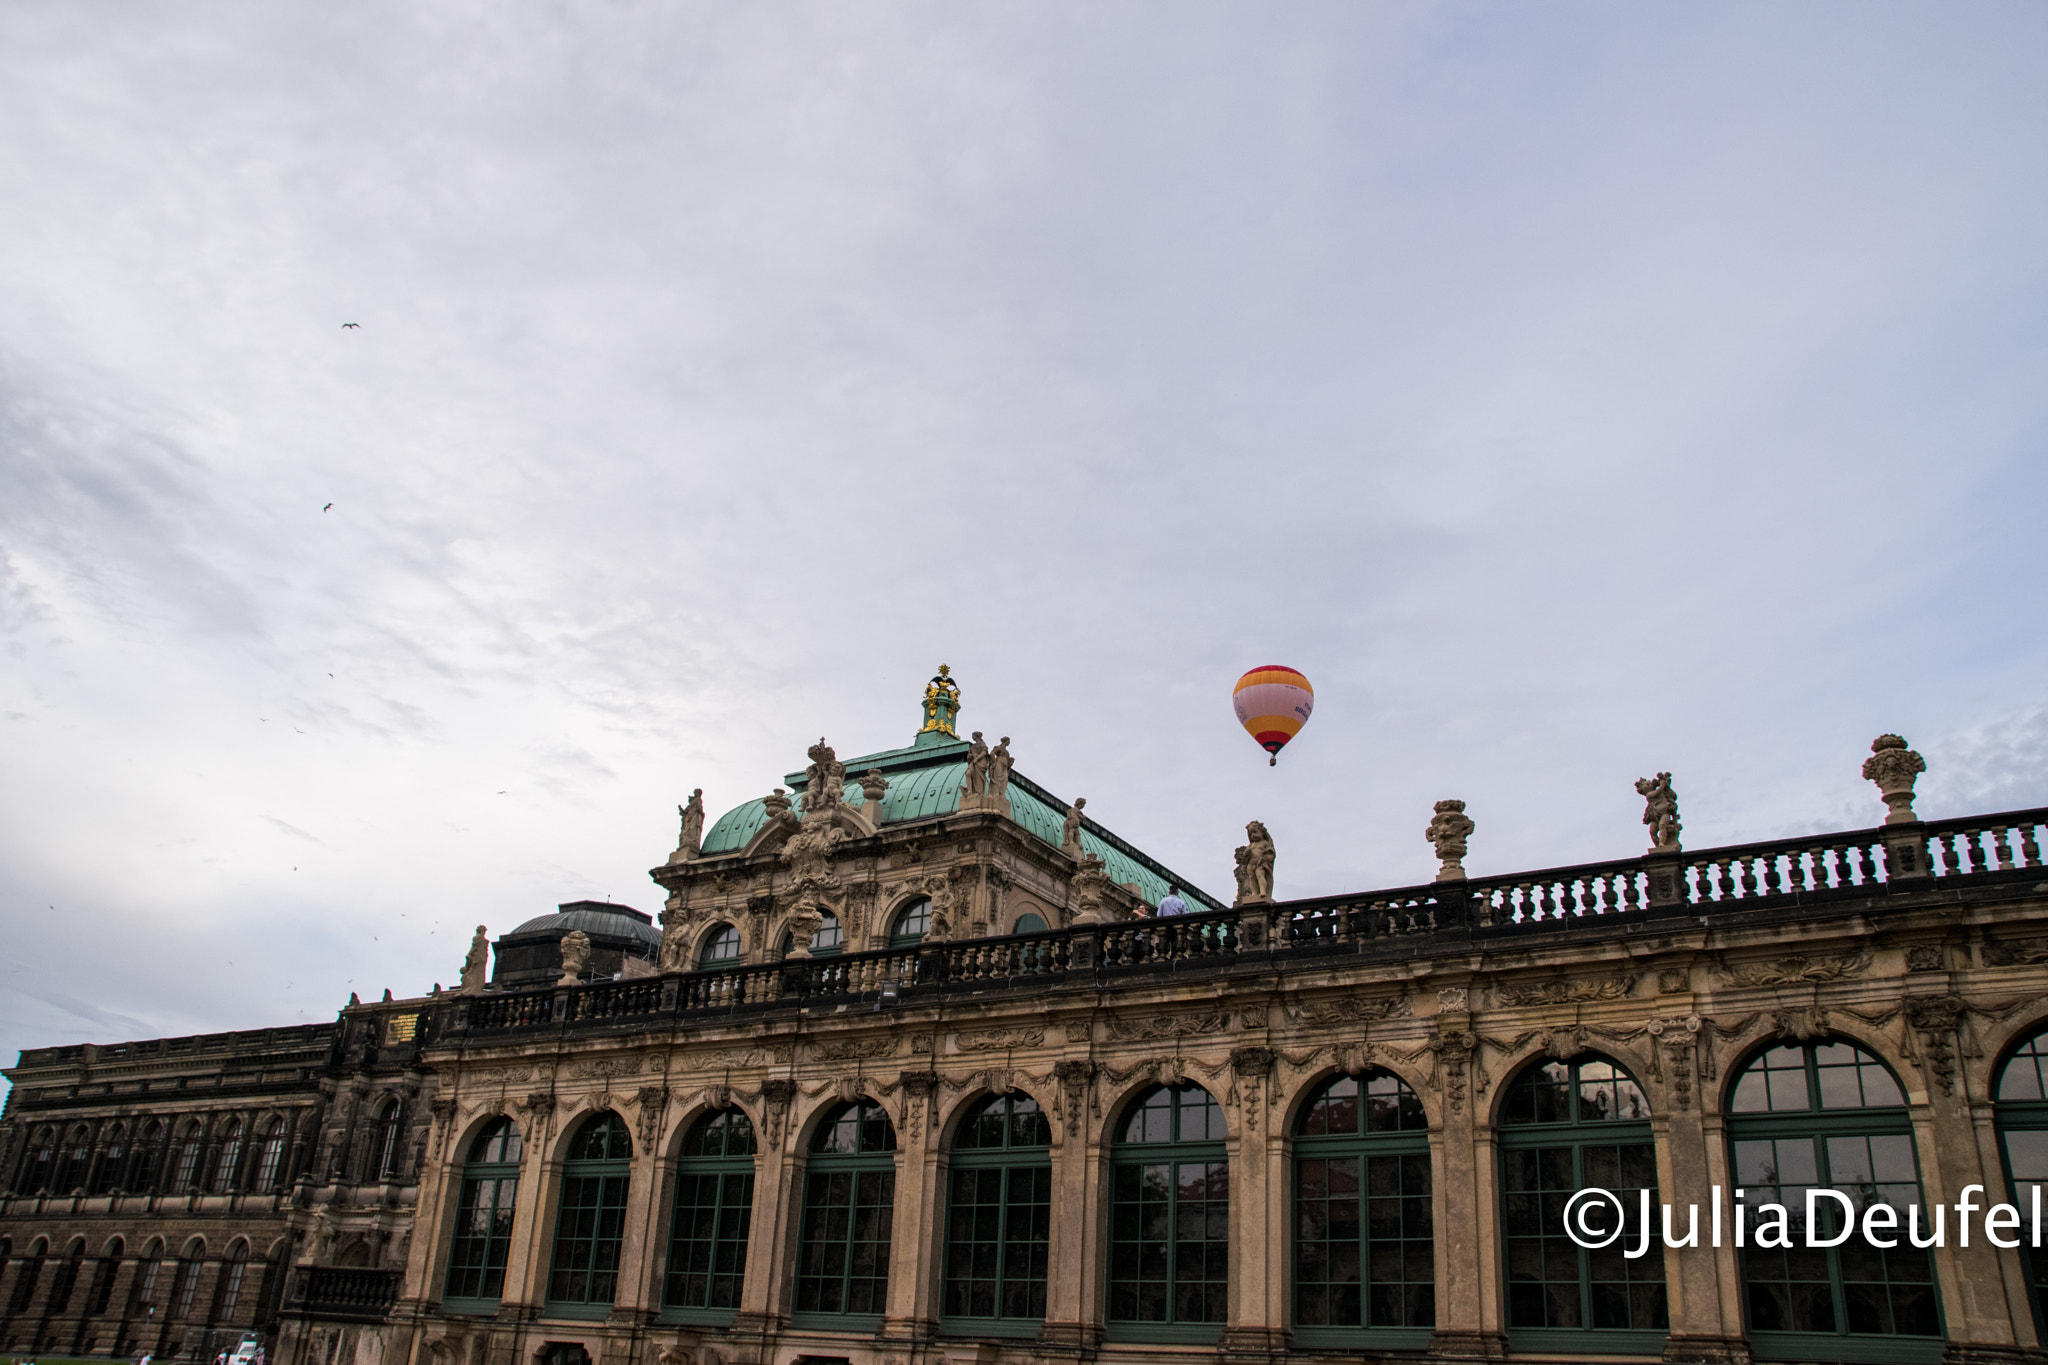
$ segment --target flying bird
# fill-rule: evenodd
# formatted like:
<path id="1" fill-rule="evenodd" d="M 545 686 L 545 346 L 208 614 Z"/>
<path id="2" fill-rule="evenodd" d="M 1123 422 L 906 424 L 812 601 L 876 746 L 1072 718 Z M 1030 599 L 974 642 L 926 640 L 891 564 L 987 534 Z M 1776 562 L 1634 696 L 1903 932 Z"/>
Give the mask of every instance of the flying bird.
<path id="1" fill-rule="evenodd" d="M 331 509 L 334 504 L 330 502 L 323 506 L 322 511 L 324 512 Z"/>
<path id="2" fill-rule="evenodd" d="M 360 324 L 353 322 L 342 324 L 343 329 L 349 329 L 358 328 Z"/>

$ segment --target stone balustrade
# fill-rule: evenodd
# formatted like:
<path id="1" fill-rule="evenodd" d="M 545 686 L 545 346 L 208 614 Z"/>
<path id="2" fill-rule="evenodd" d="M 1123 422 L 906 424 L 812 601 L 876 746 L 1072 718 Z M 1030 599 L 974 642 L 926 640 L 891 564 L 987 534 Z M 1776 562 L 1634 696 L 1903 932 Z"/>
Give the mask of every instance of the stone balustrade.
<path id="1" fill-rule="evenodd" d="M 448 1005 L 447 1033 L 485 1034 L 643 1024 L 650 1021 L 901 998 L 1080 985 L 1102 986 L 1153 975 L 1279 969 L 1335 952 L 1405 956 L 1440 948 L 1446 952 L 1493 938 L 1570 932 L 1592 920 L 1604 928 L 1660 918 L 1702 919 L 1935 891 L 1960 879 L 2031 878 L 2042 870 L 2048 808 L 1697 850 L 1656 851 L 1631 859 L 1152 919 L 1134 919 L 1016 935 L 721 967 L 655 978 L 489 995 Z"/>

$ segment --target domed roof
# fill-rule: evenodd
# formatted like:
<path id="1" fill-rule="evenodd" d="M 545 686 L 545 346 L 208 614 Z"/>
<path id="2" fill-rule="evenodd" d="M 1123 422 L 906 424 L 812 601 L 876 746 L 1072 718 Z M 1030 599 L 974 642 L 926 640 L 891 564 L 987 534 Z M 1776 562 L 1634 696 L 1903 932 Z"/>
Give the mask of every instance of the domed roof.
<path id="1" fill-rule="evenodd" d="M 881 824 L 888 825 L 957 813 L 966 775 L 966 742 L 922 733 L 914 746 L 849 760 L 844 799 L 850 804 L 865 799 L 856 776 L 877 767 L 889 782 L 881 804 Z M 1115 883 L 1137 886 L 1148 904 L 1158 905 L 1170 882 L 1177 882 L 1186 896 L 1206 907 L 1222 908 L 1211 897 L 1192 887 L 1093 822 L 1085 820 L 1080 836 L 1084 850 L 1104 860 L 1106 874 Z M 1012 821 L 1054 847 L 1060 846 L 1064 830 L 1065 804 L 1015 771 L 1008 789 Z M 739 853 L 768 820 L 763 798 L 756 798 L 726 812 L 708 829 L 700 844 L 703 858 Z M 800 773 L 784 777 L 796 795 L 806 783 Z"/>
<path id="2" fill-rule="evenodd" d="M 650 916 L 631 907 L 604 902 L 580 901 L 560 905 L 555 913 L 539 916 L 521 924 L 502 937 L 509 938 L 543 934 L 559 938 L 573 931 L 580 931 L 590 936 L 629 940 L 653 948 L 658 948 L 662 935 Z"/>

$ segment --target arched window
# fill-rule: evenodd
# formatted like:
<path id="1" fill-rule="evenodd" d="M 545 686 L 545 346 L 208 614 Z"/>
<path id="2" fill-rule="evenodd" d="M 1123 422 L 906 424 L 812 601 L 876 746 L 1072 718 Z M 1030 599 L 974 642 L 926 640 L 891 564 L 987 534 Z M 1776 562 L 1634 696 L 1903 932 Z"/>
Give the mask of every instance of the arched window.
<path id="1" fill-rule="evenodd" d="M 68 1194 L 84 1186 L 87 1180 L 91 1149 L 91 1131 L 82 1123 L 72 1129 L 60 1152 L 56 1174 L 52 1184 L 52 1193 Z"/>
<path id="2" fill-rule="evenodd" d="M 1391 1072 L 1371 1068 L 1358 1076 L 1338 1075 L 1312 1091 L 1296 1122 L 1293 1147 L 1294 1195 L 1294 1324 L 1302 1344 L 1355 1345 L 1361 1331 L 1400 1330 L 1409 1335 L 1384 1339 L 1399 1350 L 1421 1348 L 1434 1324 L 1433 1192 L 1427 1120 L 1417 1095 Z"/>
<path id="3" fill-rule="evenodd" d="M 501 1297 L 518 1188 L 522 1138 L 510 1119 L 501 1117 L 488 1124 L 472 1142 L 465 1162 L 443 1304 L 454 1312 L 491 1312 Z"/>
<path id="4" fill-rule="evenodd" d="M 1035 913 L 1027 913 L 1020 916 L 1012 928 L 1011 932 L 1018 935 L 1045 932 L 1048 926 L 1044 918 Z"/>
<path id="5" fill-rule="evenodd" d="M 904 906 L 896 915 L 891 925 L 889 937 L 889 947 L 896 948 L 912 946 L 923 940 L 930 928 L 931 906 L 930 899 L 921 897 Z"/>
<path id="6" fill-rule="evenodd" d="M 841 953 L 844 949 L 844 927 L 836 916 L 828 912 L 821 912 L 821 924 L 810 945 L 812 956 L 829 956 Z M 786 929 L 780 941 L 779 953 L 786 957 L 793 946 L 793 935 Z"/>
<path id="7" fill-rule="evenodd" d="M 1837 1042 L 1774 1047 L 1755 1056 L 1740 1072 L 1731 1091 L 1728 1126 L 1736 1182 L 1748 1229 L 1740 1255 L 1749 1328 L 1761 1356 L 1795 1352 L 1803 1359 L 1898 1360 L 1899 1338 L 1941 1336 L 1932 1262 L 1907 1236 L 1908 1209 L 1922 1204 L 1909 1112 L 1899 1083 L 1880 1060 L 1852 1044 Z M 1836 1200 L 1823 1196 L 1815 1202 L 1825 1227 L 1814 1229 L 1815 1242 L 1849 1234 L 1839 1246 L 1808 1248 L 1807 1190 L 1837 1190 L 1855 1211 L 1856 1228 L 1846 1229 Z M 1892 1207 L 1874 1226 L 1863 1219 L 1879 1203 Z M 1887 1215 L 1897 1233 L 1881 1231 Z"/>
<path id="8" fill-rule="evenodd" d="M 57 1138 L 54 1129 L 44 1127 L 37 1135 L 24 1169 L 21 1190 L 25 1194 L 38 1194 L 49 1189 L 57 1152 Z"/>
<path id="9" fill-rule="evenodd" d="M 1509 1333 L 1532 1349 L 1568 1348 L 1597 1340 L 1605 1349 L 1660 1350 L 1669 1325 L 1661 1239 L 1652 1227 L 1650 1252 L 1632 1260 L 1625 1255 L 1644 1235 L 1640 1217 L 1640 1191 L 1648 1189 L 1653 1210 L 1660 1206 L 1649 1107 L 1640 1086 L 1621 1066 L 1591 1056 L 1574 1061 L 1541 1063 L 1522 1070 L 1503 1095 L 1500 1134 Z M 1566 1234 L 1563 1203 L 1582 1187 L 1603 1187 L 1619 1197 L 1624 1209 L 1622 1234 L 1602 1250 L 1583 1249 Z"/>
<path id="10" fill-rule="evenodd" d="M 376 1148 L 374 1164 L 374 1179 L 380 1183 L 395 1180 L 399 1173 L 400 1143 L 403 1127 L 403 1106 L 400 1100 L 393 1098 L 383 1108 L 376 1137 Z"/>
<path id="11" fill-rule="evenodd" d="M 615 1112 L 603 1111 L 588 1118 L 572 1138 L 564 1168 L 547 1302 L 570 1309 L 611 1304 L 615 1296 L 630 1176 L 632 1146 L 626 1123 Z"/>
<path id="12" fill-rule="evenodd" d="M 218 1296 L 216 1320 L 232 1324 L 237 1310 L 241 1306 L 244 1283 L 250 1252 L 246 1241 L 237 1240 L 229 1249 L 223 1269 Z"/>
<path id="13" fill-rule="evenodd" d="M 133 1294 L 133 1311 L 145 1317 L 151 1316 L 148 1311 L 158 1303 L 158 1292 L 165 1246 L 161 1239 L 152 1239 L 146 1246 Z"/>
<path id="14" fill-rule="evenodd" d="M 172 1183 L 172 1193 L 188 1192 L 196 1188 L 200 1174 L 200 1164 L 204 1144 L 198 1124 L 189 1120 L 184 1127 L 182 1139 L 178 1149 L 177 1162 Z"/>
<path id="15" fill-rule="evenodd" d="M 799 1314 L 830 1314 L 879 1321 L 886 1308 L 895 1175 L 893 1128 L 879 1104 L 865 1098 L 841 1105 L 826 1118 L 813 1141 L 807 1166 L 802 1233 L 799 1246 L 795 1306 Z"/>
<path id="16" fill-rule="evenodd" d="M 200 1273 L 204 1255 L 204 1242 L 195 1238 L 184 1250 L 179 1259 L 172 1294 L 171 1317 L 176 1320 L 188 1320 L 193 1312 Z"/>
<path id="17" fill-rule="evenodd" d="M 710 1112 L 697 1121 L 684 1137 L 677 1174 L 664 1297 L 665 1308 L 683 1314 L 713 1314 L 718 1322 L 728 1321 L 739 1300 L 750 1227 L 754 1182 L 755 1132 L 747 1115 L 736 1107 Z"/>
<path id="18" fill-rule="evenodd" d="M 88 1316 L 99 1317 L 106 1313 L 110 1304 L 114 1283 L 124 1256 L 125 1243 L 117 1236 L 107 1244 L 100 1259 L 85 1310 Z"/>
<path id="19" fill-rule="evenodd" d="M 742 953 L 742 945 L 739 931 L 731 924 L 721 924 L 706 937 L 699 956 L 699 968 L 710 968 L 738 963 Z"/>
<path id="20" fill-rule="evenodd" d="M 162 1121 L 152 1121 L 146 1127 L 137 1145 L 130 1170 L 119 1187 L 129 1193 L 154 1193 L 161 1170 L 168 1130 Z"/>
<path id="21" fill-rule="evenodd" d="M 10 1307 L 11 1315 L 19 1315 L 26 1311 L 34 1297 L 47 1257 L 47 1243 L 39 1237 L 31 1246 L 30 1253 L 17 1277 Z"/>
<path id="22" fill-rule="evenodd" d="M 128 1156 L 125 1124 L 116 1123 L 109 1129 L 104 1149 L 93 1172 L 88 1192 L 94 1195 L 103 1195 L 120 1187 L 124 1166 Z"/>
<path id="23" fill-rule="evenodd" d="M 243 1145 L 243 1125 L 239 1119 L 230 1119 L 223 1133 L 214 1175 L 213 1188 L 216 1193 L 234 1191 Z"/>
<path id="24" fill-rule="evenodd" d="M 1995 1087 L 1995 1117 L 2014 1204 L 2024 1210 L 2032 1210 L 2037 1187 L 2048 1186 L 2048 1029 L 2028 1037 L 2005 1061 Z M 2048 1252 L 2030 1247 L 2030 1238 L 2021 1239 L 2037 1316 L 2048 1319 Z M 2048 1190 L 2037 1196 L 2048 1204 Z"/>
<path id="25" fill-rule="evenodd" d="M 84 1262 L 85 1252 L 83 1238 L 73 1240 L 53 1279 L 51 1294 L 44 1310 L 46 1315 L 54 1316 L 66 1311 Z"/>
<path id="26" fill-rule="evenodd" d="M 259 1149 L 252 1189 L 262 1193 L 276 1192 L 280 1184 L 285 1144 L 285 1125 L 281 1118 L 273 1117 L 265 1122 L 259 1141 Z"/>
<path id="27" fill-rule="evenodd" d="M 1224 1143 L 1227 1133 L 1222 1109 L 1204 1088 L 1189 1082 L 1179 1086 L 1154 1086 L 1134 1100 L 1117 1129 L 1113 1154 L 1108 1317 L 1110 1325 L 1144 1325 L 1154 1330 L 1180 1328 L 1185 1339 L 1208 1340 L 1215 1338 L 1227 1314 L 1229 1173 Z"/>
<path id="28" fill-rule="evenodd" d="M 943 1317 L 968 1324 L 982 1319 L 1023 1324 L 1043 1321 L 1046 1309 L 1051 1187 L 1049 1121 L 1037 1101 L 1022 1092 L 985 1098 L 963 1117 L 953 1144 L 950 1167 Z"/>

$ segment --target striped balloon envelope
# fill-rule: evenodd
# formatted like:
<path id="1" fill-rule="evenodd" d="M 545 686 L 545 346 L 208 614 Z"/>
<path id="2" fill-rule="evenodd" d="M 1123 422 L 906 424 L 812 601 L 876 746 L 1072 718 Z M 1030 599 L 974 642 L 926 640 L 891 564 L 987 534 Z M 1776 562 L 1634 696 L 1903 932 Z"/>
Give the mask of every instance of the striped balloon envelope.
<path id="1" fill-rule="evenodd" d="M 1315 701 L 1310 681 L 1295 669 L 1278 665 L 1265 665 L 1248 670 L 1236 683 L 1233 700 L 1236 716 L 1248 733 L 1273 756 L 1268 766 L 1277 765 L 1277 754 L 1307 723 Z"/>

